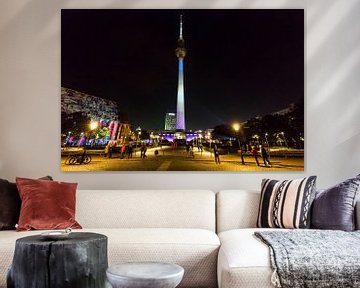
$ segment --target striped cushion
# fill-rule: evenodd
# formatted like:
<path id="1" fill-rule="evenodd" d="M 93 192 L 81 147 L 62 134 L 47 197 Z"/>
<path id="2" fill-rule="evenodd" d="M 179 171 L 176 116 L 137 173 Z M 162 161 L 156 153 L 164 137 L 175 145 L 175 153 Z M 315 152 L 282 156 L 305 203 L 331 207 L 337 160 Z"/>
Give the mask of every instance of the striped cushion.
<path id="1" fill-rule="evenodd" d="M 282 181 L 267 179 L 263 179 L 261 187 L 261 195 L 257 223 L 257 227 L 270 228 L 308 228 L 310 223 L 309 215 L 310 211 L 310 207 L 315 195 L 315 190 L 316 176 L 312 176 L 301 179 L 287 180 Z"/>

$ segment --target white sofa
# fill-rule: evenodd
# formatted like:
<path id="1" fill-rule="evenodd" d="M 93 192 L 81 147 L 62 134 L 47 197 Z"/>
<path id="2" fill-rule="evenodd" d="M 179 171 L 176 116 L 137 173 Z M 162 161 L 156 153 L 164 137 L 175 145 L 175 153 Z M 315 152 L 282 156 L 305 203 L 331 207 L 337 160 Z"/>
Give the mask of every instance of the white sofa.
<path id="1" fill-rule="evenodd" d="M 231 190 L 225 190 L 217 193 L 216 201 L 217 205 L 217 232 L 221 243 L 221 247 L 219 251 L 217 271 L 219 288 L 258 287 L 265 288 L 274 286 L 271 282 L 271 275 L 273 271 L 270 267 L 270 257 L 269 248 L 262 242 L 254 236 L 254 232 L 267 229 L 269 228 L 256 228 L 257 215 L 259 206 L 260 196 L 259 191 Z M 360 202 L 357 202 L 356 211 L 356 229 L 360 229 Z"/>
<path id="2" fill-rule="evenodd" d="M 76 218 L 83 227 L 82 231 L 86 231 L 100 233 L 108 236 L 108 255 L 109 265 L 122 262 L 145 261 L 162 261 L 175 263 L 184 267 L 185 271 L 184 277 L 179 287 L 217 287 L 221 288 L 254 287 L 273 287 L 270 280 L 271 274 L 269 251 L 268 247 L 253 236 L 253 232 L 261 229 L 255 228 L 260 195 L 258 191 L 232 190 L 226 190 L 216 193 L 206 190 L 77 190 L 77 197 Z M 16 238 L 42 233 L 43 231 L 29 231 L 25 232 L 7 231 L 0 231 L 0 288 L 6 287 L 6 272 L 12 261 Z M 357 206 L 357 229 L 359 229 L 360 217 L 360 202 Z"/>
<path id="3" fill-rule="evenodd" d="M 78 190 L 76 196 L 76 218 L 83 227 L 82 231 L 101 233 L 108 237 L 108 262 L 110 266 L 116 263 L 138 261 L 161 261 L 175 263 L 185 268 L 184 278 L 179 287 L 217 287 L 216 273 L 217 259 L 220 242 L 215 232 L 215 193 L 207 190 L 111 190 Z M 18 238 L 41 233 L 45 231 L 29 231 L 25 232 L 7 231 L 0 231 L 0 288 L 6 287 L 6 274 L 11 263 L 15 246 L 15 240 Z"/>

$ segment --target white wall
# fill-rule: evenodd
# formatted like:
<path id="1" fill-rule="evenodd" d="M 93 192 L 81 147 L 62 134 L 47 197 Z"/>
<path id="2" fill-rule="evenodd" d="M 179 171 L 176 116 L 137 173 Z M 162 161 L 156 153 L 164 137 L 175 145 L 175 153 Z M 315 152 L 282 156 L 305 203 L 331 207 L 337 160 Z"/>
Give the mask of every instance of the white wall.
<path id="1" fill-rule="evenodd" d="M 318 187 L 326 187 L 340 180 L 360 173 L 360 14 L 360 0 L 314 0 L 310 1 L 260 0 L 199 1 L 163 0 L 152 1 L 126 0 L 119 1 L 101 0 L 27 0 L 2 0 L 0 4 L 0 178 L 14 180 L 15 176 L 34 177 L 45 175 L 51 175 L 58 180 L 78 182 L 81 189 L 182 188 L 207 188 L 215 191 L 228 188 L 240 188 L 259 189 L 262 177 L 274 177 L 279 179 L 301 177 L 308 175 L 318 175 Z M 60 12 L 60 8 L 305 8 L 306 22 L 306 65 L 305 125 L 306 145 L 305 173 L 272 173 L 198 172 L 113 172 L 64 173 L 60 171 Z"/>

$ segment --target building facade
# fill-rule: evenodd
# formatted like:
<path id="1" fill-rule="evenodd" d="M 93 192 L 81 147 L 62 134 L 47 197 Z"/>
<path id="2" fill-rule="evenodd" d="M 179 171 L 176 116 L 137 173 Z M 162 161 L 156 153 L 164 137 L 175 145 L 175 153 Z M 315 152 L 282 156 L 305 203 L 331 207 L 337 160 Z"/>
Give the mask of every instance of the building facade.
<path id="1" fill-rule="evenodd" d="M 176 128 L 176 113 L 166 113 L 165 118 L 165 131 L 174 131 Z"/>

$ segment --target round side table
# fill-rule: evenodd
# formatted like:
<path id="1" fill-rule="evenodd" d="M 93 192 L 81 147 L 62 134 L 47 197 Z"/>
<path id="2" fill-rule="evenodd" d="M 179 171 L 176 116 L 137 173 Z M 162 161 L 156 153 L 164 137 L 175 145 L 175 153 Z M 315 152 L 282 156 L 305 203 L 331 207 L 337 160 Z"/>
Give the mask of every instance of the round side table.
<path id="1" fill-rule="evenodd" d="M 158 262 L 135 262 L 129 263 L 119 264 L 109 267 L 106 272 L 108 280 L 114 288 L 174 288 L 178 286 L 183 278 L 184 270 L 181 266 L 175 264 Z"/>

